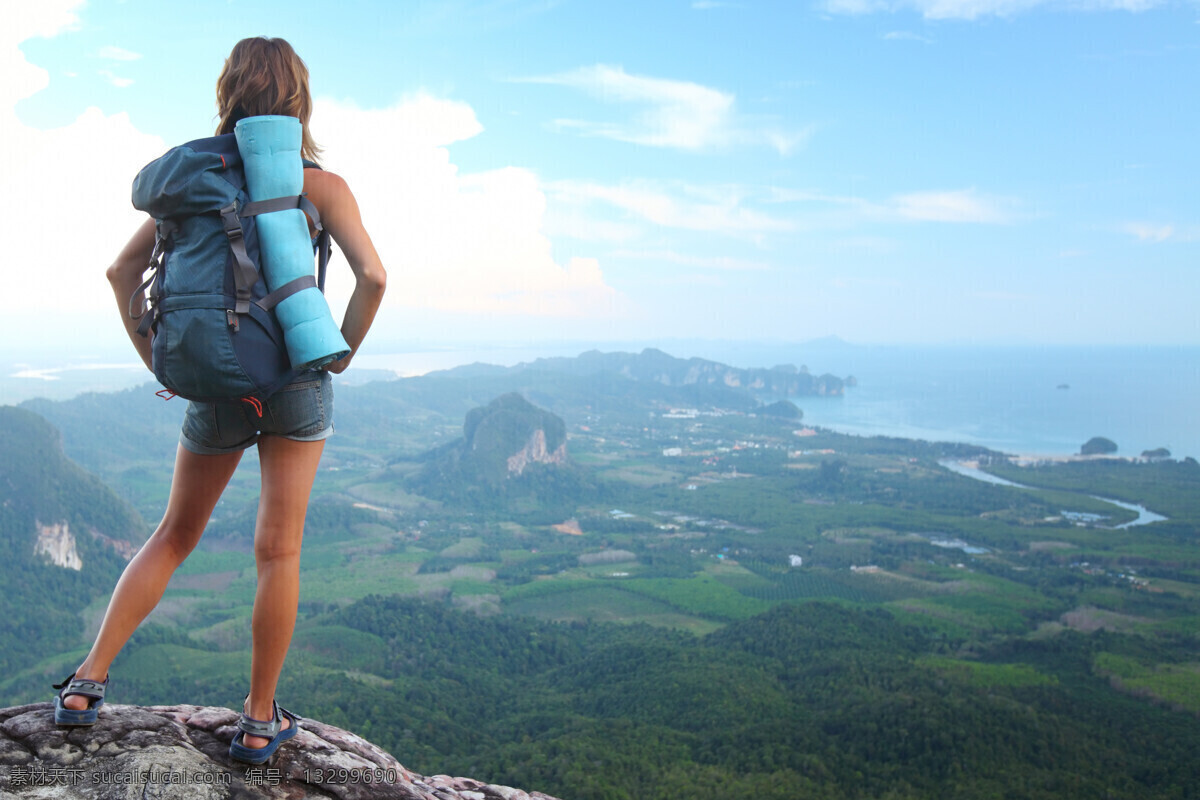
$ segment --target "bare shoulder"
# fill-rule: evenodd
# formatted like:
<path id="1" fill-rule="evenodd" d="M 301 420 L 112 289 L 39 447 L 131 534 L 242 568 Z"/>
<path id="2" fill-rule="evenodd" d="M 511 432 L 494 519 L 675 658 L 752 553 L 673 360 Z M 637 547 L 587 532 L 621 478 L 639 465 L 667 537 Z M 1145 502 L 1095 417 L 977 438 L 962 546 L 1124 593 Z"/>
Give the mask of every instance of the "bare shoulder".
<path id="1" fill-rule="evenodd" d="M 305 168 L 304 173 L 304 190 L 317 205 L 321 206 L 321 200 L 339 200 L 352 197 L 348 185 L 342 177 L 332 172 L 315 168 Z"/>
<path id="2" fill-rule="evenodd" d="M 312 168 L 304 170 L 304 188 L 307 195 L 319 211 L 323 222 L 336 239 L 344 238 L 349 231 L 361 227 L 360 211 L 356 200 L 344 179 L 335 173 Z"/>

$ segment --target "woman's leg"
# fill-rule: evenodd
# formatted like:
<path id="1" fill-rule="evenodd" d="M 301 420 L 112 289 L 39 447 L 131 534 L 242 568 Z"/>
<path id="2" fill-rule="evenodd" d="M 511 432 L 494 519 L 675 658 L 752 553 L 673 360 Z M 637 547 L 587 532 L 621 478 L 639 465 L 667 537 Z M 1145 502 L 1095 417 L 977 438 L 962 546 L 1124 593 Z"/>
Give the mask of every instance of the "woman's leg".
<path id="1" fill-rule="evenodd" d="M 113 593 L 95 643 L 76 673 L 77 677 L 101 681 L 105 679 L 112 661 L 140 623 L 157 605 L 174 571 L 195 547 L 222 492 L 239 463 L 241 452 L 218 455 L 199 455 L 179 446 L 167 508 L 159 526 L 126 567 Z M 88 706 L 90 699 L 79 695 L 68 695 L 63 702 L 67 708 L 82 710 Z"/>
<path id="2" fill-rule="evenodd" d="M 296 620 L 299 592 L 299 561 L 308 501 L 325 441 L 302 442 L 265 434 L 258 442 L 262 479 L 262 488 L 256 524 L 255 547 L 258 581 L 252 620 L 253 643 L 250 694 L 244 710 L 250 717 L 264 721 L 272 718 L 276 686 L 291 640 Z M 248 735 L 243 738 L 243 745 L 253 748 L 266 746 L 268 739 Z"/>

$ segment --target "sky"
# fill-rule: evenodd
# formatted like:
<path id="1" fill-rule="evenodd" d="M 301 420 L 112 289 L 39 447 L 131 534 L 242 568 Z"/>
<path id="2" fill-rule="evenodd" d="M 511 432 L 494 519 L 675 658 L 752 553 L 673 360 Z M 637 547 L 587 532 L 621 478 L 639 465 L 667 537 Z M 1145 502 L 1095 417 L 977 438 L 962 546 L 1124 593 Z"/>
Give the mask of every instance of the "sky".
<path id="1" fill-rule="evenodd" d="M 1200 344 L 1200 224 L 1199 157 L 1200 4 L 1170 0 L 542 0 L 170 3 L 159 0 L 4 0 L 0 41 L 0 131 L 8 156 L 0 181 L 8 266 L 0 346 L 107 349 L 127 346 L 104 272 L 142 218 L 129 205 L 129 186 L 138 169 L 170 147 L 214 132 L 216 76 L 235 41 L 249 35 L 283 36 L 307 62 L 316 103 L 312 124 L 326 167 L 346 177 L 390 276 L 387 297 L 364 353 L 447 342 L 640 342 L 691 339 L 800 342 L 833 335 L 854 343 Z M 333 264 L 329 301 L 339 315 L 351 288 L 341 259 Z"/>

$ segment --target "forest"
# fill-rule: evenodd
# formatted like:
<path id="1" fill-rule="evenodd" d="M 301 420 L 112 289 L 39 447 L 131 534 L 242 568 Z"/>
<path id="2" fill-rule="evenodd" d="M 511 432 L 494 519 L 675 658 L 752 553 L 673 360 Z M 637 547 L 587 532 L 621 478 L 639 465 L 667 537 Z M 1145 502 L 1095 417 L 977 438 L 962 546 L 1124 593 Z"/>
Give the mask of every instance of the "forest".
<path id="1" fill-rule="evenodd" d="M 1096 458 L 1028 467 L 971 445 L 843 435 L 804 427 L 803 418 L 758 411 L 780 400 L 726 387 L 671 386 L 607 372 L 589 373 L 578 362 L 569 369 L 474 370 L 338 388 L 339 428 L 326 453 L 306 528 L 299 623 L 279 693 L 288 708 L 374 740 L 416 772 L 459 774 L 571 798 L 1022 797 L 1188 798 L 1200 795 L 1200 557 L 1200 465 L 1187 461 Z M 163 504 L 180 410 L 133 392 L 10 408 L 0 443 L 0 486 L 10 487 L 0 518 L 0 544 L 9 556 L 0 649 L 8 668 L 0 686 L 7 704 L 45 700 L 48 684 L 74 668 L 94 630 L 122 561 L 90 536 L 76 536 L 86 567 L 75 573 L 29 555 L 21 537 L 36 516 L 140 542 Z M 114 702 L 237 705 L 244 691 L 255 575 L 250 547 L 256 476 L 250 459 L 158 609 L 114 664 Z M 555 444 L 565 437 L 568 464 L 536 464 L 517 477 L 464 455 L 477 450 L 501 459 L 529 430 L 541 424 Z M 539 409 L 484 426 L 482 409 L 512 391 Z M 948 462 L 974 464 L 1021 487 L 987 483 L 947 469 Z M 469 437 L 494 428 L 500 438 L 464 449 Z M 1140 525 L 1135 503 L 1166 519 Z M 55 595 L 52 614 L 37 600 Z"/>

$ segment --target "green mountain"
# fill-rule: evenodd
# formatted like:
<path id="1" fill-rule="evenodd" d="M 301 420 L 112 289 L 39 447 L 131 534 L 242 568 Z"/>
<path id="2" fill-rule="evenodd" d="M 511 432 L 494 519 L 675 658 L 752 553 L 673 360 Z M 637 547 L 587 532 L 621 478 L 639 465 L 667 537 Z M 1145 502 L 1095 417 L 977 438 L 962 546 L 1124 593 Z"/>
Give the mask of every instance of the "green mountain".
<path id="1" fill-rule="evenodd" d="M 371 464 L 381 468 L 399 455 L 414 458 L 447 441 L 447 434 L 474 408 L 485 406 L 499 395 L 516 392 L 534 404 L 574 423 L 601 418 L 606 425 L 621 417 L 640 428 L 646 412 L 680 408 L 715 408 L 750 413 L 779 398 L 842 394 L 844 382 L 833 375 L 811 376 L 803 368 L 740 369 L 704 359 L 681 359 L 650 348 L 639 354 L 588 352 L 574 358 L 548 358 L 512 367 L 475 364 L 412 378 L 381 380 L 361 385 L 336 384 L 337 435 L 329 441 L 323 463 L 340 469 Z M 68 456 L 101 478 L 146 516 L 162 513 L 168 484 L 160 478 L 171 471 L 185 401 L 164 402 L 155 394 L 156 384 L 113 393 L 87 393 L 65 401 L 30 400 L 19 406 L 43 416 L 61 431 Z M 235 475 L 215 515 L 216 520 L 240 511 L 257 497 L 257 476 L 245 470 Z"/>
<path id="2" fill-rule="evenodd" d="M 504 368 L 485 365 L 472 365 L 449 370 L 448 375 L 483 377 L 547 371 L 578 376 L 588 376 L 601 374 L 616 375 L 641 383 L 649 383 L 664 387 L 710 387 L 740 390 L 756 395 L 781 396 L 812 396 L 841 395 L 844 391 L 844 380 L 831 374 L 815 376 L 790 364 L 769 368 L 738 368 L 700 358 L 679 359 L 655 348 L 648 348 L 638 353 L 588 351 L 577 357 L 544 358 L 510 368 Z"/>
<path id="3" fill-rule="evenodd" d="M 154 393 L 161 387 L 151 382 L 138 387 L 111 393 L 88 392 L 67 400 L 55 401 L 39 398 L 20 403 L 19 408 L 30 411 L 49 421 L 61 434 L 64 452 L 71 460 L 103 481 L 147 518 L 157 518 L 165 506 L 167 491 L 161 476 L 170 474 L 175 456 L 182 417 L 188 402 L 178 397 L 168 403 Z"/>
<path id="4" fill-rule="evenodd" d="M 781 400 L 764 406 L 757 410 L 758 414 L 786 419 L 799 420 L 803 415 L 801 410 L 793 403 L 787 400 Z"/>
<path id="5" fill-rule="evenodd" d="M 0 573 L 0 638 L 8 645 L 0 651 L 0 667 L 4 669 L 62 651 L 64 643 L 75 646 L 83 629 L 79 611 L 99 595 L 110 591 L 124 564 L 145 537 L 147 528 L 136 512 L 114 494 L 98 479 L 65 457 L 58 431 L 39 415 L 16 407 L 0 407 L 0 557 L 6 567 Z"/>
<path id="6" fill-rule="evenodd" d="M 470 774 L 581 800 L 790 800 L 794 798 L 1194 798 L 1200 785 L 1200 651 L 1199 468 L 1195 463 L 1092 460 L 1025 468 L 974 446 L 807 431 L 801 440 L 791 408 L 723 380 L 676 385 L 671 370 L 640 372 L 604 355 L 602 371 L 584 372 L 581 364 L 469 369 L 337 389 L 338 435 L 330 441 L 305 529 L 300 620 L 278 694 L 296 711 L 363 735 L 422 773 Z M 114 668 L 118 703 L 237 705 L 244 695 L 256 574 L 250 541 L 258 483 L 252 455 L 229 503 L 167 591 L 170 622 L 139 629 Z M 45 700 L 45 677 L 79 658 L 78 610 L 90 596 L 95 610 L 112 580 L 91 595 L 70 587 L 98 563 L 83 542 L 81 572 L 24 560 L 7 570 L 0 651 L 11 671 L 0 692 L 17 702 Z M 89 451 L 128 496 L 158 513 L 169 484 L 170 461 L 151 458 L 153 439 L 173 453 L 178 426 L 124 394 L 51 404 L 70 454 Z M 5 419 L 9 516 L 45 522 L 46 508 L 70 509 L 87 489 L 36 471 L 61 462 L 52 431 L 34 417 Z M 951 458 L 981 460 L 988 470 L 1030 489 L 982 482 L 945 468 Z M 1124 528 L 1137 514 L 1100 497 L 1143 505 L 1170 519 Z M 103 503 L 94 497 L 67 522 L 77 539 L 89 540 L 84 513 Z M 59 582 L 24 588 L 38 568 Z M 1063 511 L 1096 521 L 1076 525 Z"/>
<path id="7" fill-rule="evenodd" d="M 410 481 L 410 488 L 425 496 L 447 501 L 466 502 L 475 507 L 492 508 L 506 506 L 545 507 L 574 502 L 586 487 L 587 479 L 583 471 L 569 460 L 567 452 L 566 426 L 562 419 L 550 412 L 535 406 L 517 393 L 508 393 L 496 398 L 485 406 L 472 409 L 466 414 L 462 438 L 427 453 L 422 459 L 422 467 Z"/>

